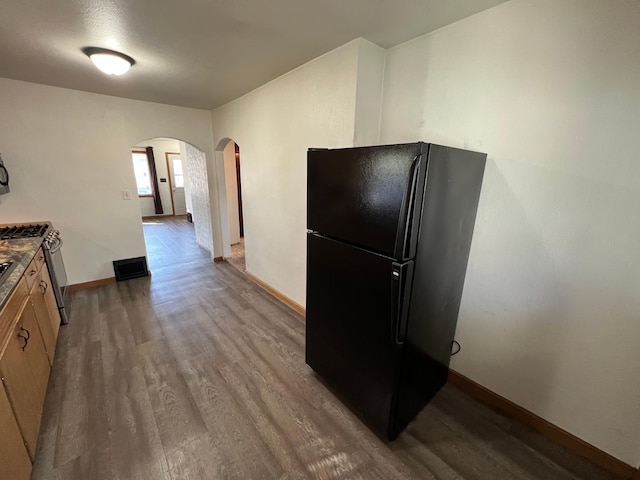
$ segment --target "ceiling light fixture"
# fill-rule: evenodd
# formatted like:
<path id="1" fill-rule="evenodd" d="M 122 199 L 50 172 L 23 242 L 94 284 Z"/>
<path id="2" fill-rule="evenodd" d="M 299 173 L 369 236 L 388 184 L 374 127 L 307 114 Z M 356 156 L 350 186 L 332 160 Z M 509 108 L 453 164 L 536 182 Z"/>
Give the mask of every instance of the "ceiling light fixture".
<path id="1" fill-rule="evenodd" d="M 134 59 L 129 56 L 119 52 L 97 47 L 87 47 L 82 50 L 92 61 L 97 68 L 103 72 L 110 75 L 121 75 L 127 72 L 132 65 L 136 63 Z"/>

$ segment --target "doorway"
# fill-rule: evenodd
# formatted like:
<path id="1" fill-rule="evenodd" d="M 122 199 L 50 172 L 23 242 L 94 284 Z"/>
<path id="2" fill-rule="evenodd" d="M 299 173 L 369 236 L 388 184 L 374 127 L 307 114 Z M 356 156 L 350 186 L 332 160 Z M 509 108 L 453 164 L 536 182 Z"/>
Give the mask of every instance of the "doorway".
<path id="1" fill-rule="evenodd" d="M 136 182 L 137 192 L 149 266 L 153 270 L 161 269 L 168 265 L 198 261 L 207 257 L 211 262 L 213 255 L 213 243 L 206 158 L 205 153 L 196 147 L 177 139 L 169 138 L 152 138 L 132 146 L 133 169 Z"/>
<path id="2" fill-rule="evenodd" d="M 223 150 L 227 207 L 229 227 L 229 240 L 231 251 L 231 255 L 227 260 L 236 268 L 242 272 L 246 272 L 243 205 L 242 199 L 241 168 L 240 147 L 231 139 Z"/>
<path id="3" fill-rule="evenodd" d="M 167 168 L 173 215 L 187 215 L 187 210 L 185 192 L 185 179 L 182 160 L 180 152 L 165 152 L 165 156 Z"/>

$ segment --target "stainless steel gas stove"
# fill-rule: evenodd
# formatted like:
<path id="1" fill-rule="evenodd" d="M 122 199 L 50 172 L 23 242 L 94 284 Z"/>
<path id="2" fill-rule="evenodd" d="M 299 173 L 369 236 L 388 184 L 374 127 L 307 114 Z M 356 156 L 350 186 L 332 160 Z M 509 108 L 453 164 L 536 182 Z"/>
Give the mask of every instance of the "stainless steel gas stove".
<path id="1" fill-rule="evenodd" d="M 63 325 L 68 324 L 69 320 L 71 299 L 66 272 L 63 261 L 61 250 L 63 243 L 59 230 L 54 229 L 50 223 L 39 223 L 37 224 L 30 224 L 12 225 L 0 227 L 0 240 L 6 240 L 24 238 L 32 238 L 39 237 L 43 238 L 43 242 L 42 246 L 51 279 L 53 289 Z"/>

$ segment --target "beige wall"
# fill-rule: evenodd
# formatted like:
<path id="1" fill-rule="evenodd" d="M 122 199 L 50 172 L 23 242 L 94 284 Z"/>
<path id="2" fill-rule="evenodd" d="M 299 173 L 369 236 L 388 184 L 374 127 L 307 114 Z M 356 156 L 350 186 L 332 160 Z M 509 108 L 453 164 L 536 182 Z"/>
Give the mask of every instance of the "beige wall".
<path id="1" fill-rule="evenodd" d="M 547 1 L 517 0 L 391 49 L 387 54 L 381 135 L 382 143 L 424 140 L 482 151 L 489 154 L 456 337 L 463 347 L 451 366 L 466 376 L 630 464 L 640 465 L 640 352 L 638 348 L 640 300 L 640 216 L 638 206 L 640 164 L 636 142 L 640 126 L 640 1 L 559 0 Z"/>
<path id="2" fill-rule="evenodd" d="M 353 145 L 356 85 L 359 45 L 357 40 L 296 69 L 251 93 L 213 111 L 214 142 L 217 146 L 226 138 L 232 139 L 240 145 L 242 158 L 242 185 L 246 262 L 247 270 L 302 305 L 305 301 L 306 248 L 306 152 L 309 147 L 336 147 Z"/>
<path id="3" fill-rule="evenodd" d="M 179 138 L 197 145 L 212 157 L 210 112 L 206 111 L 131 100 L 0 78 L 0 150 L 12 176 L 11 193 L 0 197 L 0 222 L 50 220 L 61 231 L 64 241 L 63 254 L 70 283 L 80 283 L 113 276 L 112 260 L 146 255 L 131 156 L 131 147 L 144 139 L 159 137 Z M 131 190 L 133 200 L 122 200 L 122 189 Z"/>
<path id="4" fill-rule="evenodd" d="M 377 145 L 379 141 L 379 135 L 381 108 L 386 50 L 364 39 L 359 39 L 359 45 L 356 94 L 356 100 L 354 124 L 354 133 L 353 146 Z"/>

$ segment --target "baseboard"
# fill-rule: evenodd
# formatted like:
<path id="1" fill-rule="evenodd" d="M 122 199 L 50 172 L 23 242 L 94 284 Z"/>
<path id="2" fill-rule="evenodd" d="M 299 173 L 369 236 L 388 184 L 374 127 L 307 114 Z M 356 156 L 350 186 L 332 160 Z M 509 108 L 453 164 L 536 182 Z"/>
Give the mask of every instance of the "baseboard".
<path id="1" fill-rule="evenodd" d="M 115 277 L 110 277 L 87 282 L 69 285 L 69 290 L 73 292 L 74 291 L 110 284 L 116 281 Z"/>
<path id="2" fill-rule="evenodd" d="M 246 271 L 245 274 L 248 278 L 270 294 L 291 308 L 295 311 L 305 317 L 306 313 L 305 308 L 299 304 L 277 290 L 272 287 L 268 284 Z"/>
<path id="3" fill-rule="evenodd" d="M 225 261 L 224 257 L 220 256 L 218 257 L 214 257 L 213 259 L 214 263 L 219 263 Z"/>
<path id="4" fill-rule="evenodd" d="M 587 459 L 596 465 L 621 479 L 630 480 L 640 480 L 640 475 L 637 469 L 601 450 L 505 398 L 489 390 L 457 372 L 449 370 L 448 382 L 468 394 L 518 422 L 527 426 L 552 441 L 563 446 L 577 454 Z"/>
<path id="5" fill-rule="evenodd" d="M 165 214 L 160 214 L 156 215 L 146 216 L 141 217 L 143 221 L 144 220 L 151 220 L 155 218 L 160 218 L 165 217 L 176 216 L 176 215 L 169 213 Z M 179 215 L 177 216 L 181 216 L 183 215 Z"/>

